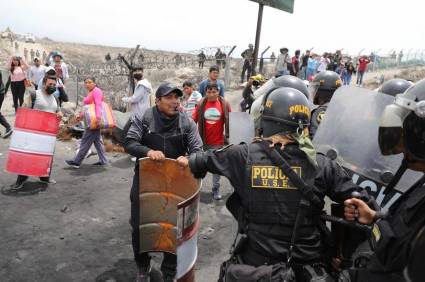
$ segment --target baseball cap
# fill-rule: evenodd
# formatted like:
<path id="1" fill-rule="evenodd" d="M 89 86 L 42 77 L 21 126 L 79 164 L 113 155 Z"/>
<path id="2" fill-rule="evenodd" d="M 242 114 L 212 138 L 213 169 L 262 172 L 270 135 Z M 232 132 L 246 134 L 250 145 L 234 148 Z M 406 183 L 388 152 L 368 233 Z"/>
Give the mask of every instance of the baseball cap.
<path id="1" fill-rule="evenodd" d="M 177 94 L 179 97 L 183 96 L 183 92 L 175 85 L 171 83 L 165 82 L 167 83 L 162 83 L 158 88 L 155 95 L 157 99 L 158 98 L 161 97 L 166 96 L 173 92 Z"/>
<path id="2" fill-rule="evenodd" d="M 45 73 L 49 73 L 47 72 L 52 71 L 56 73 L 55 69 L 53 68 L 55 67 L 50 66 L 45 69 Z"/>

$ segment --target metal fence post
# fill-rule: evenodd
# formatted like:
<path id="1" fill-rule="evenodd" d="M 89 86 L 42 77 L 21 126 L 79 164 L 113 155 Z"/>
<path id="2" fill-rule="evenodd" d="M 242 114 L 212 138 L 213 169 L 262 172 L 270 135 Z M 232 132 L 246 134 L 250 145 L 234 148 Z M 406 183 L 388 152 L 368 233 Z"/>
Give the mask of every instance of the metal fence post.
<path id="1" fill-rule="evenodd" d="M 225 87 L 227 90 L 230 86 L 230 68 L 231 60 L 230 56 L 236 47 L 236 45 L 234 45 L 227 55 L 226 59 L 225 74 Z"/>

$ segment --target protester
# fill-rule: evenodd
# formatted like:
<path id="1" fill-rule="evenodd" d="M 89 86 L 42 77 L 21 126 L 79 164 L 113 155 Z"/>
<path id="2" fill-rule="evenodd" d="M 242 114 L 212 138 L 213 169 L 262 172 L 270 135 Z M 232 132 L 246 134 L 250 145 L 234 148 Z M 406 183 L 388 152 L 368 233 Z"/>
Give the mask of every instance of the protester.
<path id="1" fill-rule="evenodd" d="M 35 57 L 33 63 L 34 61 L 34 65 L 30 67 L 30 69 L 28 73 L 28 78 L 35 89 L 36 90 L 38 89 L 38 85 L 39 83 L 43 78 L 45 76 L 46 68 L 45 66 L 40 64 L 41 63 L 39 58 L 37 57 Z"/>
<path id="2" fill-rule="evenodd" d="M 94 129 L 86 128 L 82 137 L 80 149 L 77 154 L 73 160 L 66 160 L 65 163 L 69 166 L 75 168 L 79 168 L 81 163 L 85 157 L 90 148 L 92 144 L 94 144 L 100 160 L 92 165 L 99 166 L 103 166 L 107 164 L 103 140 L 101 134 L 100 128 Z M 97 87 L 96 83 L 95 78 L 86 78 L 84 81 L 88 94 L 83 101 L 85 105 L 95 104 L 95 109 L 97 124 L 100 125 L 101 117 L 101 111 L 103 99 L 103 92 Z"/>
<path id="3" fill-rule="evenodd" d="M 64 87 L 61 79 L 56 77 L 56 72 L 54 68 L 50 66 L 46 66 L 48 67 L 45 67 L 45 76 L 55 76 L 56 78 L 57 83 L 56 84 L 56 90 L 53 95 L 58 98 L 59 102 L 59 106 L 61 106 L 61 101 L 68 101 L 68 97 L 66 93 L 66 92 L 58 90 L 61 88 L 59 87 Z M 40 89 L 42 88 L 43 78 L 41 78 L 37 85 L 38 85 L 38 89 Z"/>
<path id="4" fill-rule="evenodd" d="M 191 118 L 192 118 L 193 111 L 195 110 L 196 106 L 201 99 L 202 99 L 202 94 L 197 91 L 194 90 L 193 83 L 190 81 L 185 81 L 182 86 L 183 88 L 183 94 L 184 94 L 181 99 L 181 104 L 185 113 Z"/>
<path id="5" fill-rule="evenodd" d="M 68 97 L 65 91 L 65 86 L 66 82 L 69 78 L 68 69 L 67 65 L 63 61 L 63 57 L 61 53 L 57 51 L 52 53 L 53 61 L 51 65 L 55 69 L 56 73 L 56 76 L 58 80 L 63 81 L 61 82 L 63 83 L 58 85 L 58 89 L 60 93 L 59 99 L 60 105 L 64 102 L 68 102 Z"/>
<path id="6" fill-rule="evenodd" d="M 198 55 L 198 61 L 200 70 L 201 69 L 203 69 L 205 61 L 206 61 L 206 56 L 202 50 Z"/>
<path id="7" fill-rule="evenodd" d="M 302 56 L 301 69 L 300 67 L 301 76 L 300 78 L 304 80 L 308 79 L 307 78 L 307 69 L 308 63 L 310 56 L 310 50 L 306 50 L 305 54 Z"/>
<path id="8" fill-rule="evenodd" d="M 367 69 L 367 65 L 371 62 L 369 58 L 365 55 L 364 55 L 359 59 L 358 63 L 359 63 L 358 67 L 357 80 L 356 84 L 359 86 L 362 86 L 364 73 L 365 73 Z"/>
<path id="9" fill-rule="evenodd" d="M 296 50 L 294 55 L 291 60 L 291 69 L 290 74 L 294 76 L 298 77 L 299 70 L 300 66 L 300 59 L 299 61 L 300 54 L 300 50 Z"/>
<path id="10" fill-rule="evenodd" d="M 199 135 L 201 136 L 204 146 L 204 150 L 211 149 L 217 149 L 221 147 L 226 143 L 229 136 L 229 112 L 231 111 L 230 104 L 223 98 L 219 96 L 219 86 L 214 83 L 208 83 L 206 87 L 206 96 L 198 104 L 193 114 L 193 119 L 198 125 Z M 213 183 L 212 192 L 214 200 L 220 200 L 222 197 L 219 190 L 220 186 L 220 175 L 216 174 L 213 174 Z"/>
<path id="11" fill-rule="evenodd" d="M 125 140 L 125 151 L 138 159 L 147 157 L 154 161 L 162 161 L 166 158 L 170 158 L 175 159 L 180 166 L 184 167 L 188 166 L 187 154 L 195 153 L 202 150 L 202 142 L 200 138 L 195 123 L 185 114 L 178 111 L 179 99 L 182 95 L 182 91 L 170 83 L 163 83 L 158 88 L 156 92 L 156 105 L 145 112 L 142 117 L 138 112 L 132 119 L 132 123 Z M 134 255 L 138 270 L 137 275 L 137 282 L 149 282 L 151 269 L 150 262 L 151 258 L 147 252 L 140 252 L 140 208 L 139 185 L 139 162 L 136 161 L 132 187 L 130 196 L 131 204 L 131 214 L 130 223 L 132 227 L 132 243 Z M 161 271 L 163 275 L 163 281 L 168 282 L 175 281 L 177 261 L 176 255 L 170 253 L 164 252 L 164 257 L 161 266 Z"/>
<path id="12" fill-rule="evenodd" d="M 136 81 L 135 89 L 133 95 L 129 97 L 122 97 L 122 101 L 130 105 L 130 109 L 132 113 L 139 113 L 142 115 L 151 105 L 150 99 L 150 95 L 153 91 L 152 87 L 149 81 L 143 77 L 144 74 L 143 67 L 133 68 L 133 77 Z"/>
<path id="13" fill-rule="evenodd" d="M 242 84 L 245 80 L 245 74 L 246 76 L 246 81 L 248 80 L 251 75 L 253 70 L 254 54 L 253 44 L 249 44 L 248 49 L 244 50 L 241 54 L 241 56 L 243 59 L 243 67 L 241 75 L 241 82 Z"/>
<path id="14" fill-rule="evenodd" d="M 288 69 L 288 63 L 290 63 L 290 58 L 288 52 L 289 50 L 285 47 L 280 49 L 280 53 L 277 59 L 276 64 L 275 71 L 276 69 L 276 77 L 289 74 Z"/>
<path id="15" fill-rule="evenodd" d="M 3 136 L 4 139 L 8 137 L 12 134 L 13 131 L 11 126 L 7 121 L 5 117 L 1 114 L 1 109 L 4 98 L 8 90 L 10 83 L 10 76 L 7 82 L 5 87 L 3 83 L 2 73 L 0 70 L 0 123 L 4 128 L 5 126 L 5 132 Z M 1 137 L 1 133 L 0 135 Z"/>
<path id="16" fill-rule="evenodd" d="M 308 59 L 306 75 L 306 79 L 310 81 L 312 81 L 315 74 L 316 74 L 317 70 L 318 67 L 320 63 L 319 61 L 320 59 L 318 55 L 314 54 L 313 53 L 309 59 Z"/>
<path id="17" fill-rule="evenodd" d="M 11 88 L 13 99 L 13 104 L 16 112 L 18 108 L 24 103 L 24 96 L 26 88 L 25 84 L 26 76 L 26 71 L 28 70 L 28 66 L 24 59 L 18 56 L 13 56 L 7 64 L 7 68 L 11 74 L 10 79 L 11 77 Z"/>
<path id="18" fill-rule="evenodd" d="M 56 89 L 56 78 L 54 77 L 45 76 L 43 79 L 43 87 L 32 93 L 31 94 L 31 105 L 27 105 L 35 110 L 53 113 L 57 114 L 58 118 L 61 118 L 62 116 L 57 100 L 53 94 Z M 18 175 L 17 179 L 13 187 L 15 189 L 19 189 L 22 187 L 29 177 L 30 176 L 24 175 Z M 39 177 L 40 181 L 44 183 L 50 184 L 54 184 L 57 182 L 49 176 L 45 177 Z"/>
<path id="19" fill-rule="evenodd" d="M 214 65 L 215 66 L 211 66 L 209 70 L 209 78 L 202 81 L 199 85 L 198 90 L 202 95 L 204 97 L 206 94 L 206 88 L 207 84 L 213 84 L 211 83 L 217 84 L 220 94 L 221 97 L 224 97 L 224 82 L 218 79 L 219 73 L 219 69 L 218 67 Z"/>
<path id="20" fill-rule="evenodd" d="M 320 63 L 317 69 L 317 73 L 318 71 L 319 73 L 327 70 L 328 65 L 330 62 L 329 57 L 328 59 L 328 54 L 326 53 L 324 53 L 320 59 Z"/>
<path id="21" fill-rule="evenodd" d="M 346 63 L 345 72 L 342 77 L 344 86 L 345 85 L 350 85 L 353 73 L 354 74 L 356 74 L 356 71 L 354 66 L 352 62 L 351 61 Z"/>

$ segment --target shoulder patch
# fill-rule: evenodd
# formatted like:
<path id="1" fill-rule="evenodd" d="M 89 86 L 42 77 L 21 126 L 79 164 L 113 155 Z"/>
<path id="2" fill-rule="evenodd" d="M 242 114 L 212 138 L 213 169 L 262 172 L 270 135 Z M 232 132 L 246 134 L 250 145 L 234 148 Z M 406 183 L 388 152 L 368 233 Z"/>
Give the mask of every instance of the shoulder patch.
<path id="1" fill-rule="evenodd" d="M 325 111 L 322 111 L 318 113 L 317 118 L 317 122 L 320 123 L 321 123 L 322 120 L 325 114 Z"/>

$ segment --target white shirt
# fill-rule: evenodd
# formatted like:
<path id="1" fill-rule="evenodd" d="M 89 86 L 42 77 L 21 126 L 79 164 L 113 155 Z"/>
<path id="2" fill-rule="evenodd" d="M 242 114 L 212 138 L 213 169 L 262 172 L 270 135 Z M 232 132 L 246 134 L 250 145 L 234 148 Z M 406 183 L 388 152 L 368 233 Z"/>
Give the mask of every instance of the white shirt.
<path id="1" fill-rule="evenodd" d="M 36 91 L 36 98 L 35 100 L 33 109 L 46 112 L 56 113 L 58 110 L 58 105 L 56 99 L 53 94 L 50 95 L 45 93 L 40 89 Z"/>
<path id="2" fill-rule="evenodd" d="M 31 65 L 30 71 L 29 69 L 28 76 L 29 80 L 35 84 L 39 84 L 38 83 L 44 76 L 46 67 L 42 65 L 38 66 L 40 67 L 32 66 Z"/>
<path id="3" fill-rule="evenodd" d="M 323 57 L 320 60 L 320 62 L 319 66 L 317 70 L 318 72 L 325 71 L 326 71 L 327 67 L 330 62 L 331 61 L 327 58 Z"/>
<path id="4" fill-rule="evenodd" d="M 150 83 L 150 82 L 145 79 L 141 79 L 143 80 L 138 81 L 135 88 L 133 95 L 129 97 L 123 97 L 122 100 L 124 102 L 130 104 L 130 109 L 132 113 L 138 113 L 142 115 L 146 110 L 146 109 L 150 108 L 150 95 L 153 91 L 152 87 Z"/>

